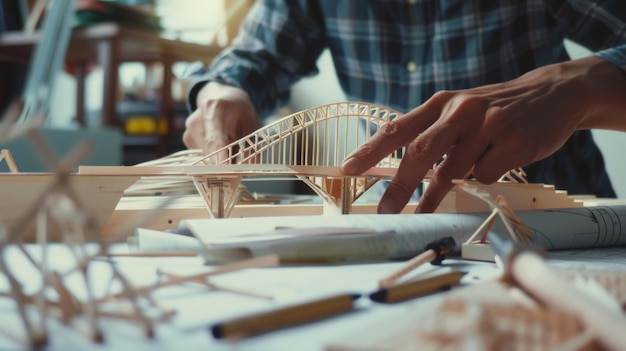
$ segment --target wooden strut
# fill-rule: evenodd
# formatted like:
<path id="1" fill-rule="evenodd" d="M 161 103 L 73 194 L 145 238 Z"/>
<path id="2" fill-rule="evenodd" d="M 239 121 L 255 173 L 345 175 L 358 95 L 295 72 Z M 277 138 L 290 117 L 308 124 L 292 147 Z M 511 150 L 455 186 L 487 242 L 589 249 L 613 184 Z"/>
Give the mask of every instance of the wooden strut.
<path id="1" fill-rule="evenodd" d="M 29 207 L 9 231 L 3 229 L 0 239 L 0 271 L 8 280 L 11 288 L 9 296 L 15 301 L 23 328 L 26 333 L 27 343 L 35 347 L 46 344 L 48 339 L 45 320 L 52 317 L 72 326 L 85 333 L 94 341 L 103 341 L 103 335 L 98 323 L 102 310 L 100 304 L 95 298 L 88 278 L 88 267 L 94 258 L 86 252 L 87 241 L 95 241 L 98 245 L 99 253 L 107 251 L 107 245 L 100 237 L 91 214 L 86 211 L 75 191 L 68 182 L 68 174 L 78 162 L 90 149 L 84 144 L 78 146 L 65 162 L 59 163 L 41 135 L 35 130 L 30 130 L 27 134 L 30 141 L 55 173 L 52 181 L 30 208 Z M 62 229 L 63 239 L 77 265 L 70 272 L 77 272 L 82 278 L 88 298 L 82 303 L 65 287 L 62 276 L 55 272 L 49 272 L 46 252 L 49 220 L 53 222 Z M 23 292 L 19 281 L 7 267 L 5 251 L 11 245 L 16 246 L 25 257 L 42 275 L 42 287 L 30 297 Z M 131 302 L 134 311 L 129 318 L 141 323 L 148 336 L 153 335 L 152 321 L 144 315 L 135 295 L 116 265 L 112 263 L 111 267 L 114 275 L 122 285 L 125 298 Z M 35 260 L 23 246 L 21 239 L 33 218 L 37 218 L 37 242 L 42 253 L 40 261 Z M 33 306 L 38 313 L 34 320 L 26 310 L 28 306 Z M 48 290 L 56 291 L 59 301 L 50 301 Z M 85 322 L 79 322 L 83 319 L 78 316 L 86 316 Z"/>
<path id="2" fill-rule="evenodd" d="M 4 160 L 8 167 L 11 173 L 19 173 L 19 170 L 11 153 L 9 149 L 4 149 L 0 151 L 0 163 Z"/>
<path id="3" fill-rule="evenodd" d="M 487 235 L 494 225 L 496 218 L 500 218 L 505 227 L 507 233 L 515 243 L 529 243 L 533 236 L 532 231 L 516 216 L 514 212 L 508 205 L 504 196 L 498 195 L 494 201 L 488 192 L 480 189 L 477 186 L 468 184 L 465 180 L 455 180 L 454 182 L 459 189 L 487 203 L 491 209 L 491 213 L 462 246 L 462 257 L 468 259 L 473 259 L 487 261 L 493 261 L 494 255 L 486 240 Z M 475 239 L 480 235 L 479 241 Z"/>

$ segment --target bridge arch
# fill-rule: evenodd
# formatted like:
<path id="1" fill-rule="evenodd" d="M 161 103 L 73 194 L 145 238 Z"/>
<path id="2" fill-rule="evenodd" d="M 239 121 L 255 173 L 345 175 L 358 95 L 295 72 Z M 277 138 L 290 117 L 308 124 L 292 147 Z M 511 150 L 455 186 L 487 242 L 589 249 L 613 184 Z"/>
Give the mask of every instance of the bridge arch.
<path id="1" fill-rule="evenodd" d="M 282 169 L 301 180 L 324 200 L 325 212 L 340 213 L 349 213 L 352 203 L 383 177 L 394 174 L 403 151 L 399 149 L 386 157 L 375 167 L 376 171 L 355 177 L 340 175 L 339 168 L 343 160 L 360 145 L 369 140 L 377 129 L 402 115 L 398 111 L 379 105 L 361 102 L 343 102 L 319 106 L 304 110 L 285 117 L 258 130 L 198 160 L 194 165 L 265 165 L 253 172 L 242 172 L 231 176 L 199 174 L 194 176 L 197 190 L 204 196 L 211 211 L 217 217 L 226 217 L 236 202 L 241 178 L 263 174 L 281 173 Z"/>

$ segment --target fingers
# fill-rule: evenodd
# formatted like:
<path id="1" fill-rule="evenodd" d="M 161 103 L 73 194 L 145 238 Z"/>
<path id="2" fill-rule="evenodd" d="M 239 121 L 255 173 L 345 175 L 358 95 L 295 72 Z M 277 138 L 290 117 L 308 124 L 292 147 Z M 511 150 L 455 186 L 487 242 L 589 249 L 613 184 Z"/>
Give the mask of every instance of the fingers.
<path id="1" fill-rule="evenodd" d="M 436 168 L 428 186 L 420 198 L 416 212 L 425 213 L 434 212 L 448 192 L 454 187 L 452 181 L 456 179 L 463 179 L 475 172 L 476 165 L 493 146 L 492 133 L 498 129 L 492 126 L 493 121 L 504 117 L 502 109 L 492 108 L 480 101 L 470 101 L 462 105 L 458 105 L 458 109 L 448 109 L 450 123 L 455 125 L 462 124 L 461 120 L 465 121 L 469 120 L 474 116 L 482 116 L 473 123 L 459 132 L 457 142 L 447 152 L 446 157 Z M 489 168 L 489 177 L 496 177 L 494 181 L 498 179 L 507 169 L 500 172 L 500 167 L 504 164 L 496 164 Z M 432 138 L 442 138 L 441 134 L 445 134 L 445 127 L 439 127 L 439 131 Z"/>
<path id="2" fill-rule="evenodd" d="M 438 117 L 445 99 L 439 98 L 445 93 L 438 93 L 426 103 L 404 115 L 379 127 L 376 133 L 366 142 L 348 156 L 344 161 L 341 167 L 342 173 L 348 175 L 358 175 L 374 166 L 382 159 L 388 156 L 398 149 L 408 144 L 420 133 L 433 124 Z"/>
<path id="3" fill-rule="evenodd" d="M 225 127 L 223 123 L 224 118 L 228 111 L 224 109 L 222 102 L 213 102 L 207 106 L 203 114 L 204 115 L 203 122 L 203 128 L 205 132 L 205 136 L 203 142 L 203 151 L 205 155 L 211 154 L 215 151 L 220 150 L 231 142 L 226 133 Z M 221 152 L 218 155 L 217 160 L 212 160 L 212 162 L 219 163 L 223 161 L 228 157 L 227 152 Z"/>
<path id="4" fill-rule="evenodd" d="M 188 148 L 195 148 L 202 149 L 205 156 L 220 150 L 216 157 L 206 161 L 214 164 L 226 161 L 233 162 L 229 158 L 236 154 L 238 148 L 234 147 L 229 150 L 225 149 L 228 145 L 252 133 L 260 127 L 260 121 L 256 112 L 250 101 L 226 96 L 219 99 L 207 99 L 188 118 L 186 122 L 186 129 L 183 135 L 183 141 Z M 234 94 L 237 90 L 229 89 Z M 224 95 L 223 91 L 219 90 L 218 93 Z"/>
<path id="5" fill-rule="evenodd" d="M 222 148 L 232 142 L 228 137 L 225 129 L 222 125 L 222 118 L 216 117 L 221 115 L 224 111 L 216 111 L 215 108 L 209 108 L 206 112 L 201 109 L 196 110 L 186 119 L 186 128 L 183 134 L 183 141 L 186 147 L 190 149 L 201 149 L 205 155 L 207 155 Z M 218 162 L 224 160 L 227 156 L 227 152 L 218 156 Z"/>
<path id="6" fill-rule="evenodd" d="M 444 154 L 448 146 L 443 143 L 438 143 L 436 138 L 432 139 L 431 135 L 436 134 L 432 130 L 428 130 L 417 138 L 408 146 L 395 176 L 390 183 L 381 200 L 378 207 L 378 213 L 385 214 L 399 213 L 406 204 L 426 173 L 439 158 Z"/>
<path id="7" fill-rule="evenodd" d="M 488 145 L 483 135 L 478 133 L 471 135 L 465 135 L 466 138 L 449 150 L 444 160 L 436 168 L 428 186 L 420 198 L 416 212 L 423 213 L 431 213 L 435 211 L 448 192 L 454 187 L 453 180 L 465 178 L 470 175 L 476 162 L 481 159 L 484 152 Z"/>
<path id="8" fill-rule="evenodd" d="M 486 150 L 486 151 L 475 163 L 472 174 L 475 179 L 481 183 L 486 184 L 490 184 L 497 181 L 507 172 L 513 169 L 525 166 L 535 160 L 532 158 L 528 158 L 532 161 L 524 161 L 526 153 L 518 150 L 520 149 L 515 147 L 516 144 L 507 145 L 495 144 Z M 511 156 L 516 154 L 516 157 Z"/>
<path id="9" fill-rule="evenodd" d="M 485 100 L 475 98 L 471 96 L 458 95 L 450 97 L 448 102 L 444 104 L 434 123 L 411 142 L 407 148 L 397 172 L 379 203 L 378 213 L 399 213 L 406 204 L 414 191 L 423 179 L 428 170 L 446 154 L 448 155 L 437 169 L 425 197 L 420 200 L 420 211 L 427 212 L 434 211 L 444 196 L 451 188 L 453 179 L 463 178 L 471 169 L 474 163 L 484 151 L 488 143 L 488 138 L 481 134 L 481 129 L 488 106 Z"/>
<path id="10" fill-rule="evenodd" d="M 203 117 L 201 111 L 197 109 L 192 112 L 185 122 L 185 130 L 182 137 L 183 142 L 185 146 L 189 149 L 204 149 L 205 129 L 203 123 Z"/>
<path id="11" fill-rule="evenodd" d="M 349 155 L 343 162 L 341 166 L 342 173 L 348 175 L 358 175 L 374 166 L 382 159 L 388 156 L 396 150 L 400 148 L 411 140 L 401 136 L 399 131 L 407 129 L 401 126 L 406 123 L 400 120 L 395 120 L 385 124 L 378 129 L 374 136 Z"/>

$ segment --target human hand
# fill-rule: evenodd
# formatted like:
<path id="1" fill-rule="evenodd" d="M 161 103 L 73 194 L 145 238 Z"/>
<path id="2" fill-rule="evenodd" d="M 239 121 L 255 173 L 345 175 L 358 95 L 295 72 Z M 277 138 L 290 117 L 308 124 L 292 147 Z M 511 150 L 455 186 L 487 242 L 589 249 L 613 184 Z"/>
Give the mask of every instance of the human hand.
<path id="1" fill-rule="evenodd" d="M 626 98 L 626 80 L 624 74 L 611 64 L 597 56 L 543 67 L 532 71 L 512 81 L 464 90 L 439 92 L 426 102 L 408 113 L 380 127 L 376 134 L 345 159 L 341 171 L 347 175 L 359 175 L 399 148 L 408 145 L 398 170 L 380 201 L 378 213 L 399 213 L 429 169 L 445 155 L 445 159 L 436 167 L 429 185 L 419 201 L 417 212 L 433 212 L 453 185 L 452 180 L 472 176 L 481 183 L 489 184 L 495 182 L 506 172 L 544 158 L 558 150 L 576 130 L 593 128 L 626 129 L 624 116 L 616 117 L 616 111 L 623 111 Z"/>
<path id="2" fill-rule="evenodd" d="M 238 88 L 214 82 L 209 82 L 201 89 L 196 98 L 197 108 L 187 119 L 185 125 L 186 129 L 183 135 L 183 141 L 187 148 L 193 148 L 202 149 L 205 154 L 211 153 L 257 130 L 260 126 L 260 121 L 255 109 L 246 92 Z"/>

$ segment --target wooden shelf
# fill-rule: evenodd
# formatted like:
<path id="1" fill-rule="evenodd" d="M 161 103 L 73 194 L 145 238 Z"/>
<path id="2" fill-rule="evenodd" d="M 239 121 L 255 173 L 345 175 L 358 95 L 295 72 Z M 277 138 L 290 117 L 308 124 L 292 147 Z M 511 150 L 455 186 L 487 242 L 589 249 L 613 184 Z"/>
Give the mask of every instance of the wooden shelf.
<path id="1" fill-rule="evenodd" d="M 103 69 L 103 104 L 96 125 L 107 127 L 119 127 L 123 125 L 117 108 L 118 70 L 120 65 L 125 62 L 161 63 L 163 67 L 162 85 L 157 104 L 157 116 L 165 116 L 169 119 L 170 131 L 175 131 L 175 124 L 170 119 L 175 117 L 176 104 L 173 100 L 171 92 L 172 75 L 172 64 L 176 62 L 187 62 L 200 61 L 207 65 L 222 49 L 216 46 L 202 45 L 164 38 L 159 33 L 131 28 L 114 23 L 103 23 L 73 30 L 72 36 L 66 56 L 66 63 L 74 67 L 77 84 L 76 119 L 79 124 L 86 125 L 85 106 L 85 81 L 88 66 L 95 63 Z M 34 47 L 41 37 L 40 32 L 8 32 L 0 35 L 0 60 L 24 64 L 29 62 Z M 162 156 L 172 151 L 173 134 L 160 139 L 158 155 Z"/>

